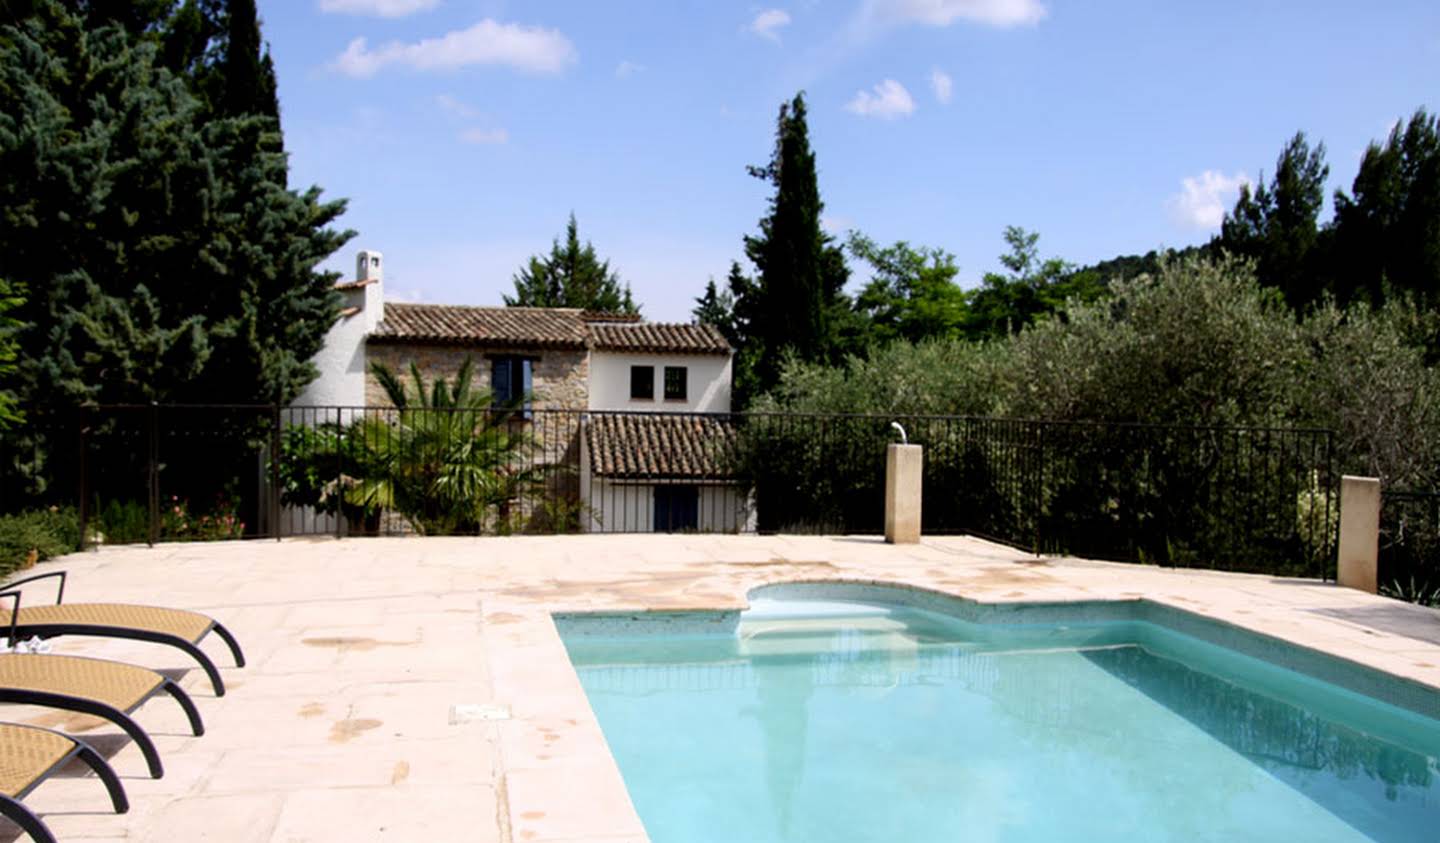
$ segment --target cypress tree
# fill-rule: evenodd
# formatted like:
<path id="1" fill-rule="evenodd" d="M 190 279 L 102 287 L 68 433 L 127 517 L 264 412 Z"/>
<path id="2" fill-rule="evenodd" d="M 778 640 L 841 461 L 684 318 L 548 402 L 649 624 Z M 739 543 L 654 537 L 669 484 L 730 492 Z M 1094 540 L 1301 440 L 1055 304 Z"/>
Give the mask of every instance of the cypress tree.
<path id="1" fill-rule="evenodd" d="M 274 87 L 264 77 L 261 60 L 260 30 L 254 0 L 227 0 L 226 40 L 222 66 L 224 83 L 218 110 L 227 115 L 267 114 L 272 116 L 273 96 L 268 89 Z"/>
<path id="2" fill-rule="evenodd" d="M 748 168 L 751 175 L 775 186 L 768 215 L 759 222 L 760 234 L 745 237 L 745 253 L 759 273 L 755 289 L 739 291 L 735 308 L 750 320 L 751 343 L 756 344 L 750 394 L 757 394 L 775 385 L 783 357 L 789 352 L 806 362 L 830 362 L 841 349 L 837 328 L 839 312 L 849 310 L 842 293 L 848 274 L 842 250 L 820 227 L 823 205 L 819 193 L 814 152 L 810 145 L 803 91 L 779 108 L 774 152 L 768 165 Z"/>

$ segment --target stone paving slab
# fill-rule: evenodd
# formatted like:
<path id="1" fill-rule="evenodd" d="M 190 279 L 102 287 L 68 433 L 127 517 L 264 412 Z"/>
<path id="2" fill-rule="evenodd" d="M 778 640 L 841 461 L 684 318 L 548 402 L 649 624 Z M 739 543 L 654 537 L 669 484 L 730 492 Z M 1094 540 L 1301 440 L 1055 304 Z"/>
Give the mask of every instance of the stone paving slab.
<path id="1" fill-rule="evenodd" d="M 569 536 L 547 537 L 256 541 L 105 549 L 45 563 L 40 570 L 69 569 L 68 601 L 141 602 L 211 613 L 237 634 L 251 663 L 237 670 L 214 636 L 201 645 L 221 665 L 230 693 L 216 699 L 202 673 L 178 650 L 144 643 L 78 638 L 56 640 L 56 651 L 133 661 L 177 676 L 201 708 L 208 734 L 192 738 L 174 702 L 158 697 L 135 714 L 156 740 L 168 774 L 151 781 L 138 750 L 109 725 L 87 718 L 10 705 L 0 717 L 74 729 L 110 756 L 131 794 L 131 813 L 114 816 L 98 780 L 68 769 L 27 798 L 62 840 L 379 841 L 437 840 L 512 843 L 639 843 L 647 838 L 550 617 L 553 612 L 741 609 L 754 587 L 780 582 L 838 580 L 910 585 L 990 603 L 1146 599 L 1294 642 L 1440 689 L 1440 613 L 1312 581 L 1038 557 L 968 537 L 932 538 L 912 546 L 891 546 L 867 537 L 729 536 Z M 0 842 L 19 833 L 0 827 Z"/>

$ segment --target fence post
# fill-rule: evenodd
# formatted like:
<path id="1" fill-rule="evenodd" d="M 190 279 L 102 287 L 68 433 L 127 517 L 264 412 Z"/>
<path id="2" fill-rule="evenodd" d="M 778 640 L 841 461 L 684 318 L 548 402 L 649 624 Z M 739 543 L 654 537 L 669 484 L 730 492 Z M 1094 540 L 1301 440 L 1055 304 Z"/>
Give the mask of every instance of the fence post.
<path id="1" fill-rule="evenodd" d="M 78 450 L 77 459 L 78 491 L 79 551 L 85 551 L 87 544 L 88 523 L 89 517 L 87 479 L 87 470 L 88 430 L 83 410 L 77 414 L 77 428 Z"/>
<path id="2" fill-rule="evenodd" d="M 272 422 L 270 456 L 270 505 L 271 525 L 276 541 L 281 541 L 280 512 L 281 514 L 280 498 L 279 462 L 281 458 L 280 439 L 281 432 L 280 411 L 278 404 L 271 404 Z"/>
<path id="3" fill-rule="evenodd" d="M 335 516 L 335 538 L 339 539 L 344 537 L 344 507 L 343 460 L 342 450 L 344 446 L 343 423 L 342 408 L 337 406 L 335 409 L 336 413 L 336 476 L 335 485 L 337 502 Z"/>
<path id="4" fill-rule="evenodd" d="M 158 466 L 158 402 L 152 401 L 149 408 L 149 443 L 148 466 L 149 518 L 147 544 L 152 547 L 157 543 L 159 536 L 159 489 Z"/>
<path id="5" fill-rule="evenodd" d="M 1381 497 L 1381 482 L 1375 478 L 1343 476 L 1341 481 L 1338 568 L 1337 580 L 1339 585 L 1374 593 L 1378 591 L 1378 550 Z"/>
<path id="6" fill-rule="evenodd" d="M 1033 545 L 1030 551 L 1038 556 L 1043 553 L 1042 516 L 1044 509 L 1045 485 L 1045 471 L 1047 464 L 1046 439 L 1046 425 L 1042 423 L 1038 427 L 1038 470 L 1034 473 L 1033 528 Z"/>
<path id="7" fill-rule="evenodd" d="M 884 528 L 886 541 L 893 544 L 918 543 L 921 533 L 923 450 L 921 445 L 899 444 L 888 444 L 886 459 Z"/>

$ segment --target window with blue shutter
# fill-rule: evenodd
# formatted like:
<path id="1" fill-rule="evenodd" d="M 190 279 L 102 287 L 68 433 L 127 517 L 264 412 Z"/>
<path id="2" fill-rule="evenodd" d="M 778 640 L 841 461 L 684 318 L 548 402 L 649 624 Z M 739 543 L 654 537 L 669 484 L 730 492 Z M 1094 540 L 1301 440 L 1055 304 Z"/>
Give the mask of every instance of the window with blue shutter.
<path id="1" fill-rule="evenodd" d="M 498 409 L 508 409 L 519 408 L 523 410 L 525 419 L 530 417 L 533 384 L 532 359 L 512 355 L 492 358 L 491 388 L 493 396 L 493 406 Z"/>

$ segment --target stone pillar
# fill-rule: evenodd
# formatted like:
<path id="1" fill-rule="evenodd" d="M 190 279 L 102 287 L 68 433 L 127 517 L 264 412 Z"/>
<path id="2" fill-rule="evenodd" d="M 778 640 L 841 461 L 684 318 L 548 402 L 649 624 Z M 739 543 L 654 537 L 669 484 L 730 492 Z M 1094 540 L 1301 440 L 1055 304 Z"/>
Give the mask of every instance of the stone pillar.
<path id="1" fill-rule="evenodd" d="M 885 490 L 885 538 L 888 543 L 918 543 L 921 532 L 921 520 L 923 457 L 923 449 L 921 445 L 891 444 L 887 446 Z"/>
<path id="2" fill-rule="evenodd" d="M 1341 481 L 1338 562 L 1338 585 L 1375 593 L 1378 589 L 1378 550 L 1381 491 L 1380 481 L 1375 478 L 1344 476 Z"/>

